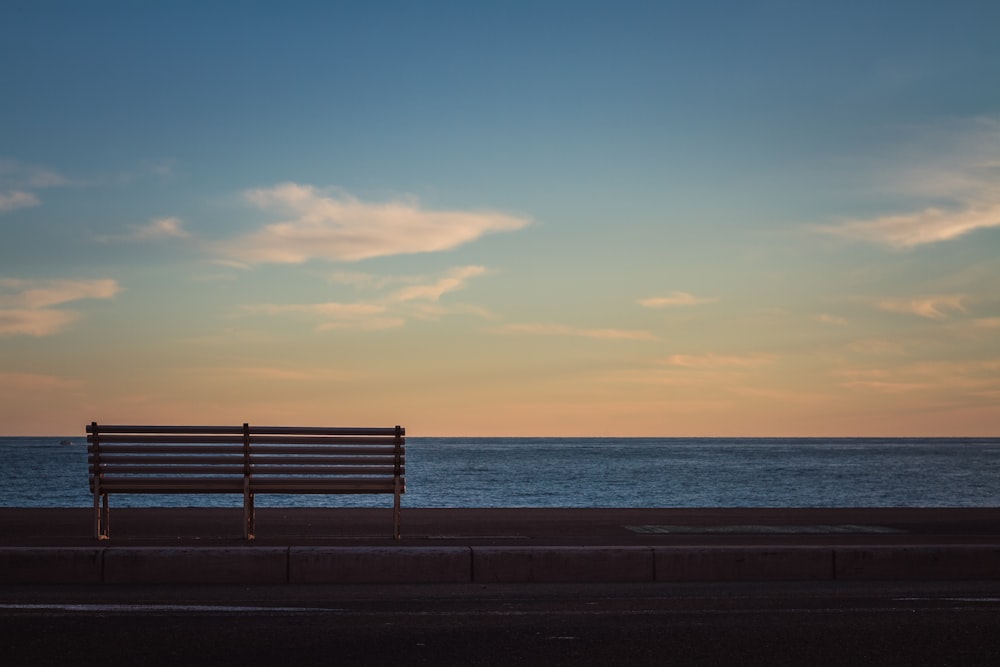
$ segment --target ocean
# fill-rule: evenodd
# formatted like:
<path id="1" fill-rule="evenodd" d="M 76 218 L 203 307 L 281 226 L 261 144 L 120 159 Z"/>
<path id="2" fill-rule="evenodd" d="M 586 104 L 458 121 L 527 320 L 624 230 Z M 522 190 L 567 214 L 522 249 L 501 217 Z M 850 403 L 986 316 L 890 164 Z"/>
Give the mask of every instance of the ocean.
<path id="1" fill-rule="evenodd" d="M 404 507 L 991 507 L 1000 506 L 1000 438 L 433 438 L 407 437 L 407 492 L 403 499 Z M 79 437 L 0 437 L 0 507 L 90 507 L 93 499 L 88 490 L 86 441 Z M 113 507 L 174 506 L 241 506 L 241 497 L 219 495 L 121 495 L 112 499 Z M 381 496 L 276 496 L 258 495 L 257 506 L 382 507 L 392 503 Z"/>

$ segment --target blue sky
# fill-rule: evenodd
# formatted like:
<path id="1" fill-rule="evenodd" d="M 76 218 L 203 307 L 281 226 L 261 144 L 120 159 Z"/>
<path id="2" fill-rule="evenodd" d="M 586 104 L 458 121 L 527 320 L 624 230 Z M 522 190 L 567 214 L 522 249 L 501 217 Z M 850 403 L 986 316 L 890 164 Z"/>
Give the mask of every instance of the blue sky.
<path id="1" fill-rule="evenodd" d="M 0 386 L 3 422 L 16 433 L 69 432 L 90 421 L 404 422 L 416 434 L 772 435 L 955 434 L 994 432 L 1000 404 L 1000 271 L 996 266 L 1000 220 L 1000 5 L 990 2 L 706 2 L 560 2 L 170 3 L 8 2 L 0 12 L 0 47 L 7 103 L 0 105 Z"/>

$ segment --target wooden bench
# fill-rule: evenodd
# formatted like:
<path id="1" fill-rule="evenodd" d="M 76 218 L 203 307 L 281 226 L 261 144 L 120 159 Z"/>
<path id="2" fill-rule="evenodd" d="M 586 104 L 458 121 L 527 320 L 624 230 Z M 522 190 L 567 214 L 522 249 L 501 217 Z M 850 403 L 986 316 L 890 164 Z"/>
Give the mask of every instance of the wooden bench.
<path id="1" fill-rule="evenodd" d="M 405 492 L 405 430 L 399 426 L 384 428 L 238 426 L 164 426 L 100 425 L 93 421 L 87 428 L 89 479 L 94 501 L 94 534 L 96 539 L 109 539 L 109 494 L 243 494 L 243 538 L 255 539 L 254 498 L 256 494 L 393 494 L 393 537 L 400 540 L 400 495 Z"/>

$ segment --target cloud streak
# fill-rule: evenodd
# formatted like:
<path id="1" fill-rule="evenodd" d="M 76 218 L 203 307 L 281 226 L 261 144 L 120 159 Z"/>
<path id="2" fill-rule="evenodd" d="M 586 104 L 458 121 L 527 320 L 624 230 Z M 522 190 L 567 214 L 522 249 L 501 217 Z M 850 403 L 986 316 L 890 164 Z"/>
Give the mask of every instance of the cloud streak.
<path id="1" fill-rule="evenodd" d="M 770 356 L 753 356 L 719 355 L 710 353 L 703 355 L 671 355 L 662 361 L 664 365 L 686 368 L 753 368 L 772 363 L 774 358 Z"/>
<path id="2" fill-rule="evenodd" d="M 7 158 L 0 158 L 0 214 L 23 208 L 38 206 L 42 203 L 34 190 L 45 188 L 70 185 L 69 181 L 61 175 L 46 169 Z"/>
<path id="3" fill-rule="evenodd" d="M 445 276 L 430 284 L 414 285 L 401 289 L 394 294 L 393 299 L 402 302 L 418 300 L 437 301 L 446 293 L 463 289 L 471 278 L 485 274 L 487 269 L 481 266 L 466 266 L 453 268 Z"/>
<path id="4" fill-rule="evenodd" d="M 284 183 L 274 187 L 250 190 L 244 193 L 245 201 L 262 211 L 282 217 L 281 221 L 267 225 L 255 232 L 216 244 L 215 250 L 226 259 L 247 264 L 268 263 L 301 263 L 314 259 L 330 261 L 354 261 L 383 256 L 443 251 L 468 243 L 490 233 L 518 230 L 530 224 L 530 219 L 487 211 L 426 210 L 413 201 L 395 201 L 384 203 L 364 202 L 350 195 L 293 183 Z"/>
<path id="5" fill-rule="evenodd" d="M 940 320 L 949 318 L 952 312 L 967 313 L 963 303 L 966 297 L 959 295 L 941 295 L 908 299 L 882 300 L 876 304 L 880 309 L 891 312 L 917 315 L 921 317 Z"/>
<path id="6" fill-rule="evenodd" d="M 40 205 L 40 201 L 37 196 L 33 193 L 21 190 L 12 190 L 5 193 L 0 191 L 0 213 L 12 211 L 21 208 L 31 207 Z"/>
<path id="7" fill-rule="evenodd" d="M 116 281 L 108 279 L 92 280 L 78 280 L 28 281 L 13 279 L 0 279 L 0 335 L 26 335 L 40 337 L 52 335 L 61 332 L 78 319 L 80 314 L 75 311 L 58 309 L 52 307 L 86 299 L 112 299 L 123 289 Z"/>
<path id="8" fill-rule="evenodd" d="M 344 329 L 361 330 L 379 330 L 401 327 L 405 322 L 402 318 L 385 315 L 386 308 L 382 305 L 367 303 L 353 303 L 325 302 L 312 304 L 258 304 L 245 306 L 241 309 L 243 313 L 270 316 L 299 315 L 319 321 L 316 327 L 317 331 Z"/>
<path id="9" fill-rule="evenodd" d="M 659 338 L 650 332 L 641 330 L 603 329 L 578 328 L 559 324 L 529 323 L 520 323 L 518 324 L 509 324 L 495 330 L 500 333 L 507 334 L 580 337 L 603 340 L 655 341 Z"/>
<path id="10" fill-rule="evenodd" d="M 648 308 L 658 308 L 699 305 L 716 302 L 719 299 L 713 298 L 698 297 L 689 293 L 677 291 L 673 291 L 669 295 L 644 298 L 639 300 L 639 304 Z"/>
<path id="11" fill-rule="evenodd" d="M 151 220 L 147 225 L 133 226 L 128 233 L 121 235 L 99 237 L 102 242 L 140 242 L 155 241 L 165 239 L 183 239 L 190 238 L 191 234 L 184 228 L 183 221 L 175 217 L 164 217 Z"/>
<path id="12" fill-rule="evenodd" d="M 919 169 L 905 169 L 894 189 L 907 196 L 932 197 L 949 203 L 872 218 L 847 220 L 839 224 L 815 226 L 816 231 L 851 240 L 886 246 L 895 249 L 909 249 L 924 245 L 954 240 L 977 230 L 1000 227 L 1000 132 L 1000 119 L 979 119 L 971 127 L 966 126 L 945 139 L 953 145 L 950 152 L 935 151 L 933 157 L 917 159 L 922 164 L 930 164 Z M 937 134 L 929 129 L 928 134 Z"/>
<path id="13" fill-rule="evenodd" d="M 821 231 L 849 239 L 883 245 L 898 249 L 907 249 L 926 244 L 952 240 L 978 229 L 1000 227 L 1000 202 L 988 202 L 983 204 L 970 204 L 965 208 L 946 210 L 938 208 L 928 208 L 922 211 L 908 214 L 888 216 L 867 220 L 850 221 L 836 226 L 820 227 Z"/>

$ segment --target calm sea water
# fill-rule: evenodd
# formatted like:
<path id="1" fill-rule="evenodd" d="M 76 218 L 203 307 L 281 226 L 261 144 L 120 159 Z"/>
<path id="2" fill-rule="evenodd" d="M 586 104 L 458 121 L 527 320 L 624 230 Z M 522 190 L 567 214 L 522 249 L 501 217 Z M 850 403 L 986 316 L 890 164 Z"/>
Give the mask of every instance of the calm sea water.
<path id="1" fill-rule="evenodd" d="M 412 438 L 407 439 L 407 491 L 403 506 L 418 507 L 781 507 L 930 506 L 967 507 L 1000 506 L 1000 438 L 924 439 L 800 439 L 484 438 Z M 61 438 L 0 438 L 0 507 L 85 507 L 93 504 L 87 483 L 85 443 L 78 437 L 70 444 L 60 444 Z M 126 495 L 111 499 L 114 506 L 240 506 L 241 498 L 228 496 Z M 264 496 L 258 496 L 258 506 L 387 506 L 387 499 L 377 496 Z"/>

